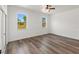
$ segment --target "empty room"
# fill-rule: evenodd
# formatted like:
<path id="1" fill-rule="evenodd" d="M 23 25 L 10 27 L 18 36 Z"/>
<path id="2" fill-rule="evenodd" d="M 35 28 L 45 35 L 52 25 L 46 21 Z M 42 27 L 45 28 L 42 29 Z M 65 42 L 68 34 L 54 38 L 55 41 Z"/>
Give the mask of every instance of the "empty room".
<path id="1" fill-rule="evenodd" d="M 0 53 L 3 54 L 79 54 L 79 5 L 0 5 Z"/>

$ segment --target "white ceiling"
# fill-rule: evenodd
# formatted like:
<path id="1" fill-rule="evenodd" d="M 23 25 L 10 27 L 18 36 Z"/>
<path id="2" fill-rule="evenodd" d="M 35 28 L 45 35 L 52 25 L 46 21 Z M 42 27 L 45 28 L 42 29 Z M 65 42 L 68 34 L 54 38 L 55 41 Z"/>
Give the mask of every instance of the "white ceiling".
<path id="1" fill-rule="evenodd" d="M 79 8 L 79 5 L 56 5 L 54 6 L 55 8 L 55 12 L 57 13 L 62 12 L 73 9 L 78 8 Z M 20 7 L 22 7 L 33 10 L 33 11 L 42 12 L 41 9 L 42 9 L 41 5 L 20 5 Z"/>
<path id="2" fill-rule="evenodd" d="M 55 8 L 56 13 L 62 12 L 74 9 L 79 8 L 79 5 L 57 5 L 55 6 L 56 10 Z"/>

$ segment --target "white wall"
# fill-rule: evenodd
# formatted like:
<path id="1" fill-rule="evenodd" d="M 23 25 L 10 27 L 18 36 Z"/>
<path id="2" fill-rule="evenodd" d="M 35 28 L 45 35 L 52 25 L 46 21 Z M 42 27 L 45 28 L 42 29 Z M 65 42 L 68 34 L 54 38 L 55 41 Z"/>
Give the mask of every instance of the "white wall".
<path id="1" fill-rule="evenodd" d="M 9 27 L 9 35 L 8 33 L 9 37 L 9 41 L 12 41 L 25 38 L 39 35 L 46 34 L 48 33 L 48 28 L 42 28 L 42 23 L 41 25 L 42 19 L 42 17 L 45 16 L 49 18 L 49 16 L 45 14 L 35 12 L 27 9 L 15 6 L 8 6 L 8 19 L 9 25 L 8 23 Z M 27 18 L 28 22 L 27 20 L 28 28 L 27 32 L 26 30 L 23 32 L 18 32 L 17 26 L 17 22 L 16 15 L 17 12 L 25 12 L 28 16 L 28 20 Z"/>
<path id="2" fill-rule="evenodd" d="M 79 39 L 79 9 L 75 9 L 67 11 L 57 14 L 57 13 L 53 15 L 51 15 L 50 26 L 51 31 L 50 32 L 55 34 L 68 37 L 72 38 Z"/>

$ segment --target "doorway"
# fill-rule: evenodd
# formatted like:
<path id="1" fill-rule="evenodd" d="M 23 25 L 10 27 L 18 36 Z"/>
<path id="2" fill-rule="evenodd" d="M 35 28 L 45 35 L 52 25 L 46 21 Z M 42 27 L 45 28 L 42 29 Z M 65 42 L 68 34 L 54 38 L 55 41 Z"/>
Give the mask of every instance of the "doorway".
<path id="1" fill-rule="evenodd" d="M 5 36 L 6 38 L 6 34 L 5 31 L 6 33 L 5 28 L 5 21 L 6 17 L 5 19 L 6 16 L 2 9 L 0 9 L 0 45 L 1 53 L 5 53 L 6 44 L 6 40 Z"/>

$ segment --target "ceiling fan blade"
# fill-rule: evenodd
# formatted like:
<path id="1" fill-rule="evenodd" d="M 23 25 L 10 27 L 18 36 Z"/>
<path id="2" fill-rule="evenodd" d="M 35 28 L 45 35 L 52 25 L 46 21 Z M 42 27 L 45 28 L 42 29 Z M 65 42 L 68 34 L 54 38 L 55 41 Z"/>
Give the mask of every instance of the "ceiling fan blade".
<path id="1" fill-rule="evenodd" d="M 49 8 L 52 9 L 56 9 L 54 8 Z"/>

